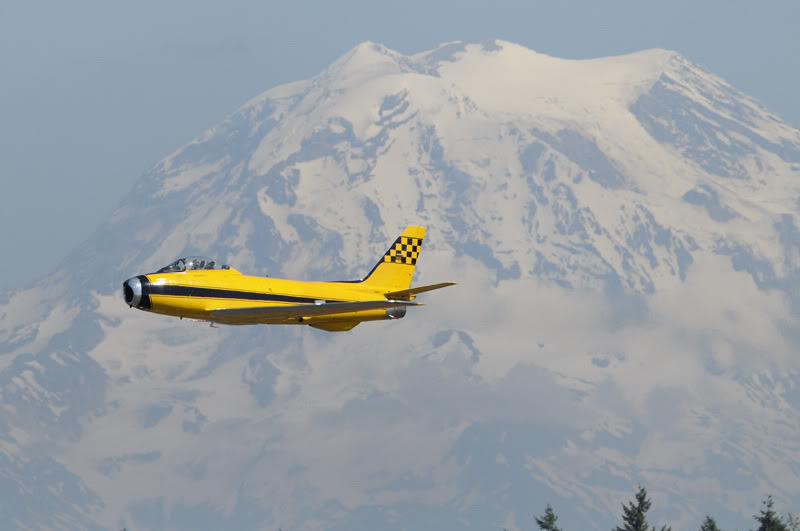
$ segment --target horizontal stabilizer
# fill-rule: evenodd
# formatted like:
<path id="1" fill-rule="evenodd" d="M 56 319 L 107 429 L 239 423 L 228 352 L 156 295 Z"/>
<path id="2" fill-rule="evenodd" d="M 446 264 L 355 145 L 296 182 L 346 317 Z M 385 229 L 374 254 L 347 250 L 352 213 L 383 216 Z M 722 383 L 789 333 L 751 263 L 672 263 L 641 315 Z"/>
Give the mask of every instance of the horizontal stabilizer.
<path id="1" fill-rule="evenodd" d="M 389 300 L 374 300 L 372 301 L 337 302 L 322 302 L 314 304 L 288 305 L 273 305 L 239 308 L 226 308 L 210 310 L 210 314 L 217 319 L 245 320 L 252 319 L 265 319 L 278 321 L 297 318 L 363 311 L 371 310 L 413 306 L 417 306 L 420 304 L 405 301 Z"/>
<path id="2" fill-rule="evenodd" d="M 408 301 L 414 299 L 417 294 L 455 285 L 455 282 L 446 282 L 442 283 L 416 287 L 404 290 L 396 291 L 385 293 L 387 299 L 403 300 Z"/>

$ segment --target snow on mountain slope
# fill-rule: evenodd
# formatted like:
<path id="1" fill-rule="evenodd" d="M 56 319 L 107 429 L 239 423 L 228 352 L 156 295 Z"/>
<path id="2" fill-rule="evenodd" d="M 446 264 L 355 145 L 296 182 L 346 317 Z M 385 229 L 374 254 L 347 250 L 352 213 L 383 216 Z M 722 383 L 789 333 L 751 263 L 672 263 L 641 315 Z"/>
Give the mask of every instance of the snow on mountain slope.
<path id="1" fill-rule="evenodd" d="M 712 512 L 723 527 L 743 526 L 768 491 L 781 503 L 800 498 L 800 377 L 798 317 L 800 313 L 800 232 L 797 227 L 800 134 L 756 102 L 674 52 L 651 50 L 620 57 L 575 61 L 547 57 L 509 42 L 453 43 L 409 57 L 370 42 L 357 46 L 314 78 L 268 90 L 146 172 L 108 220 L 45 280 L 0 299 L 0 458 L 5 497 L 1 511 L 21 527 L 238 528 L 362 529 L 523 527 L 547 503 L 577 510 L 561 516 L 566 528 L 605 529 L 638 483 L 647 484 L 660 518 L 687 529 Z M 119 282 L 186 254 L 212 254 L 244 271 L 307 279 L 361 278 L 402 228 L 412 222 L 430 227 L 415 281 L 457 280 L 460 286 L 426 297 L 427 306 L 396 323 L 373 323 L 337 336 L 295 327 L 211 328 L 128 310 L 120 300 Z"/>

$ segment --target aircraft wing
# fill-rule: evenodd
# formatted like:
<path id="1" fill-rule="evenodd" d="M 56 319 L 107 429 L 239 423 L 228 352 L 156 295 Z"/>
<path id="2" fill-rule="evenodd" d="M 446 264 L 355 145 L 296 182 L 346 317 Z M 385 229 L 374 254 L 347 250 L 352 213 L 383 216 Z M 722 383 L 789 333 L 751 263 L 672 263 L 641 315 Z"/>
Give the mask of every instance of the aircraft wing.
<path id="1" fill-rule="evenodd" d="M 210 310 L 211 317 L 222 319 L 246 320 L 251 319 L 265 319 L 278 321 L 306 317 L 380 309 L 386 309 L 400 307 L 417 306 L 421 304 L 406 301 L 386 300 L 374 300 L 372 301 L 338 302 L 324 302 L 312 304 L 290 305 L 274 305 L 238 308 L 226 308 Z"/>

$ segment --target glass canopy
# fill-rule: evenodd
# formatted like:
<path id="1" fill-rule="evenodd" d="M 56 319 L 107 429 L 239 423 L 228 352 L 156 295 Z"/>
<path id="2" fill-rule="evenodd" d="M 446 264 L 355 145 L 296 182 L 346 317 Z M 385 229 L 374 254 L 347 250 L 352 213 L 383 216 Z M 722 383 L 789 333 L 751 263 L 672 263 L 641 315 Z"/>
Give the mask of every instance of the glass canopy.
<path id="1" fill-rule="evenodd" d="M 216 261 L 207 257 L 193 256 L 187 256 L 189 257 L 180 258 L 172 263 L 158 270 L 157 273 L 181 272 L 189 270 L 204 270 L 229 269 L 229 266 L 223 264 L 218 266 Z"/>

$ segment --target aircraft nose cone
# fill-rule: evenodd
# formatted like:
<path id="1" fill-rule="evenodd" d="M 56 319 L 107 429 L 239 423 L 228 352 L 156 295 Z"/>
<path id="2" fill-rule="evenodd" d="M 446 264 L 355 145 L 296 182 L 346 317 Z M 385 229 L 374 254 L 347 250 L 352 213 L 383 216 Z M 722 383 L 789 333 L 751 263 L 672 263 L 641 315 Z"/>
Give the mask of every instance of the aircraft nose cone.
<path id="1" fill-rule="evenodd" d="M 141 300 L 142 292 L 142 286 L 140 280 L 135 277 L 127 280 L 123 283 L 123 294 L 125 303 L 132 307 L 134 306 L 138 307 Z"/>

